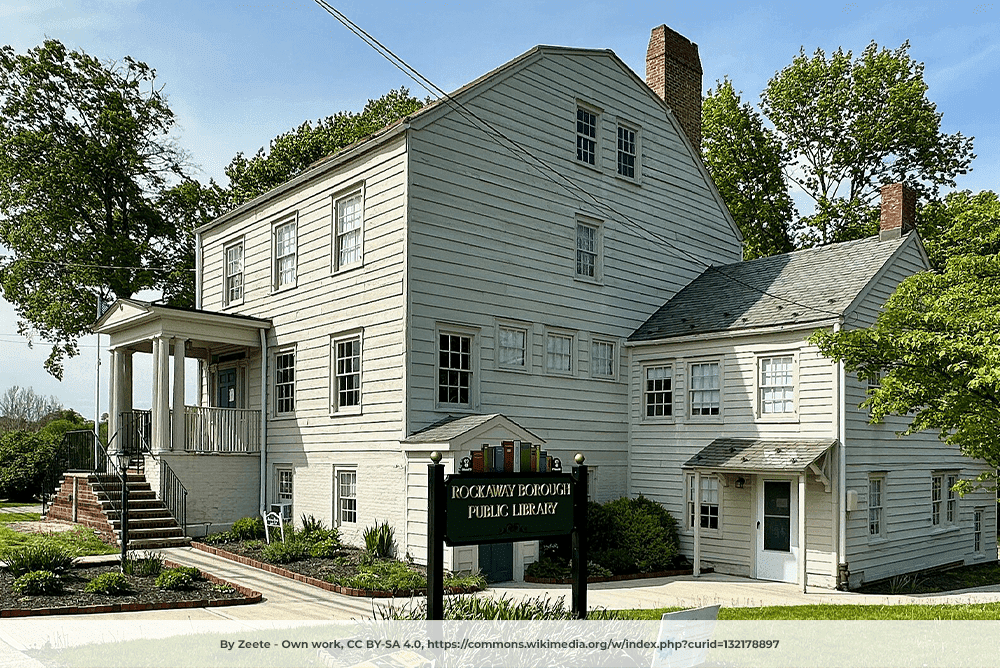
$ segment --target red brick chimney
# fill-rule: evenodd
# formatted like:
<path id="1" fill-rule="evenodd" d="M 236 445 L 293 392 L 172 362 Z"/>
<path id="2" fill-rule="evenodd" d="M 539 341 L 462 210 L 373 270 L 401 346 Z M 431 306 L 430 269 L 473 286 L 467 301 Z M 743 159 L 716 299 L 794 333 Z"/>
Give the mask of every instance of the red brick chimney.
<path id="1" fill-rule="evenodd" d="M 646 83 L 672 110 L 696 151 L 700 154 L 702 99 L 702 69 L 697 45 L 665 25 L 652 29 L 646 57 Z"/>
<path id="2" fill-rule="evenodd" d="M 915 229 L 916 192 L 901 182 L 882 186 L 881 191 L 881 203 L 880 240 L 896 239 L 910 231 Z"/>

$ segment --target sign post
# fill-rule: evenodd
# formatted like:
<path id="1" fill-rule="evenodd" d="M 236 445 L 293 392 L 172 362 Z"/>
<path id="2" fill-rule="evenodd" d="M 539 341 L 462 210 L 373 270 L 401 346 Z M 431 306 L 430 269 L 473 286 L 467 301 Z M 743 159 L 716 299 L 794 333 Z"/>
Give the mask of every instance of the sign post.
<path id="1" fill-rule="evenodd" d="M 456 546 L 538 540 L 570 535 L 572 539 L 572 571 L 573 575 L 572 608 L 578 618 L 586 618 L 587 548 L 587 470 L 582 454 L 577 454 L 572 474 L 563 474 L 557 460 L 554 472 L 461 473 L 445 476 L 440 453 L 436 451 L 431 454 L 432 463 L 428 468 L 428 620 L 440 620 L 443 616 L 443 545 Z"/>

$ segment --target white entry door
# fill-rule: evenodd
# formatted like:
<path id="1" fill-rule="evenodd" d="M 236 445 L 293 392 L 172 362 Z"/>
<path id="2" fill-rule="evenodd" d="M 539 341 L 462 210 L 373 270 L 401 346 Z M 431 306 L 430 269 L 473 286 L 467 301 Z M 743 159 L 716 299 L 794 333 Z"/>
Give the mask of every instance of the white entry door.
<path id="1" fill-rule="evenodd" d="M 791 480 L 775 480 L 763 479 L 758 486 L 757 496 L 756 567 L 756 577 L 760 579 L 795 583 L 798 579 L 797 559 L 798 555 L 798 522 L 797 483 Z"/>

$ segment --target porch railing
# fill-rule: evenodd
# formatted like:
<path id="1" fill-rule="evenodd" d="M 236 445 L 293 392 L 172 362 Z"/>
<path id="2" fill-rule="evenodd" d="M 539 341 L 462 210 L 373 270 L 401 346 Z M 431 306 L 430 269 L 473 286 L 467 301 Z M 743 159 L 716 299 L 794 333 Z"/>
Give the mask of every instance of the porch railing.
<path id="1" fill-rule="evenodd" d="M 213 453 L 255 453 L 260 451 L 260 412 L 256 410 L 185 406 L 185 450 L 190 452 Z"/>
<path id="2" fill-rule="evenodd" d="M 130 467 L 141 473 L 143 471 L 144 461 L 143 453 L 150 451 L 149 444 L 151 442 L 152 414 L 150 410 L 133 410 L 119 413 L 118 436 L 119 447 L 130 454 Z"/>

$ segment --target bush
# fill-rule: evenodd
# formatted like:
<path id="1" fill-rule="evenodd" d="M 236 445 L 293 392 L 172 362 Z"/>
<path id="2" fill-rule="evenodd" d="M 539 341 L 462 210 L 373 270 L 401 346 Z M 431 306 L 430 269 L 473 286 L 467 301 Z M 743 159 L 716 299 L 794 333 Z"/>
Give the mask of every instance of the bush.
<path id="1" fill-rule="evenodd" d="M 575 616 L 570 609 L 566 607 L 563 596 L 553 600 L 546 598 L 529 599 L 516 601 L 502 596 L 498 598 L 462 595 L 445 598 L 443 616 L 447 620 L 574 620 Z M 390 604 L 386 610 L 381 612 L 383 619 L 398 620 L 423 620 L 427 618 L 426 601 L 421 601 L 415 605 L 405 605 L 399 608 Z"/>
<path id="2" fill-rule="evenodd" d="M 27 573 L 15 579 L 12 585 L 12 589 L 16 594 L 24 596 L 45 595 L 56 594 L 61 590 L 62 586 L 59 576 L 50 571 L 44 570 L 39 570 Z"/>
<path id="3" fill-rule="evenodd" d="M 591 555 L 595 561 L 615 574 L 627 574 L 639 572 L 638 563 L 630 551 L 624 548 L 611 548 Z"/>
<path id="4" fill-rule="evenodd" d="M 46 477 L 52 470 L 63 469 L 64 461 L 59 448 L 60 438 L 50 435 L 20 431 L 11 431 L 0 436 L 0 498 L 6 498 L 13 501 L 30 501 L 42 494 Z"/>
<path id="5" fill-rule="evenodd" d="M 267 545 L 262 552 L 262 558 L 267 562 L 279 564 L 288 563 L 305 559 L 310 556 L 311 544 L 293 533 L 289 536 L 286 532 L 287 541 L 275 541 Z"/>
<path id="6" fill-rule="evenodd" d="M 380 523 L 377 521 L 374 525 L 365 529 L 364 533 L 364 537 L 366 548 L 369 554 L 379 558 L 388 558 L 392 556 L 394 545 L 394 529 L 386 522 Z"/>
<path id="7" fill-rule="evenodd" d="M 37 543 L 20 547 L 3 548 L 0 552 L 0 559 L 8 565 L 4 569 L 16 576 L 20 576 L 33 571 L 50 571 L 54 573 L 61 573 L 72 567 L 76 559 L 69 553 L 58 546 L 47 543 Z"/>
<path id="8" fill-rule="evenodd" d="M 342 586 L 363 589 L 396 592 L 409 592 L 426 588 L 427 584 L 426 578 L 420 573 L 410 569 L 407 565 L 396 561 L 376 561 L 368 565 L 359 565 L 357 575 L 335 578 L 329 580 Z"/>
<path id="9" fill-rule="evenodd" d="M 317 534 L 321 533 L 325 535 L 326 529 L 323 521 L 317 518 L 313 515 L 308 515 L 302 514 L 300 518 L 301 529 L 300 530 L 305 536 L 309 536 L 315 533 Z"/>
<path id="10" fill-rule="evenodd" d="M 162 571 L 156 579 L 155 584 L 157 588 L 168 590 L 181 590 L 190 588 L 195 580 L 189 569 L 183 568 L 173 568 Z"/>
<path id="11" fill-rule="evenodd" d="M 556 556 L 544 555 L 542 558 L 526 567 L 525 574 L 532 577 L 541 578 L 547 578 L 564 579 L 572 577 L 571 561 Z M 588 577 L 610 577 L 613 572 L 594 560 L 588 560 Z"/>
<path id="12" fill-rule="evenodd" d="M 140 555 L 131 555 L 126 562 L 124 569 L 126 574 L 142 577 L 158 576 L 164 568 L 164 559 L 161 555 L 154 553 L 147 552 Z"/>
<path id="13" fill-rule="evenodd" d="M 597 561 L 619 574 L 624 571 L 615 569 L 626 566 L 629 561 L 634 561 L 636 570 L 624 572 L 650 572 L 664 570 L 672 566 L 679 557 L 679 543 L 676 520 L 659 504 L 640 495 L 637 499 L 620 498 L 605 505 L 611 527 L 610 536 L 600 539 L 599 544 L 613 546 L 591 555 Z M 614 563 L 601 562 L 602 557 Z"/>
<path id="14" fill-rule="evenodd" d="M 109 572 L 101 574 L 89 581 L 85 588 L 85 592 L 107 595 L 116 595 L 130 593 L 132 589 L 125 575 L 121 573 L 113 572 Z"/>
<path id="15" fill-rule="evenodd" d="M 228 533 L 234 540 L 244 540 L 261 539 L 265 537 L 265 531 L 263 518 L 259 516 L 245 517 L 236 521 Z"/>
<path id="16" fill-rule="evenodd" d="M 330 536 L 312 544 L 309 551 L 310 555 L 315 558 L 330 558 L 335 557 L 342 547 L 340 541 L 334 536 Z"/>

